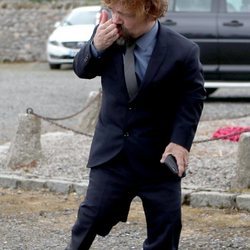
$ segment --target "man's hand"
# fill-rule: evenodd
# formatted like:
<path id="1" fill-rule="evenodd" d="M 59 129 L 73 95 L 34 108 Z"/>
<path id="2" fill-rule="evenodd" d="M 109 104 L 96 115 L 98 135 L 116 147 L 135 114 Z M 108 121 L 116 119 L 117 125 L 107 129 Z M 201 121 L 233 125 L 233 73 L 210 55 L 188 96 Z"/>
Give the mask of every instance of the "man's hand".
<path id="1" fill-rule="evenodd" d="M 112 19 L 108 19 L 109 14 L 108 13 L 106 10 L 102 10 L 100 17 L 100 22 L 93 40 L 94 44 L 95 47 L 97 51 L 102 51 L 106 49 L 112 45 L 119 37 L 119 32 L 117 26 L 112 21 Z"/>
<path id="2" fill-rule="evenodd" d="M 189 154 L 188 150 L 183 147 L 179 145 L 174 143 L 170 143 L 165 149 L 165 150 L 160 161 L 162 163 L 164 163 L 164 161 L 167 156 L 167 155 L 172 154 L 176 159 L 177 164 L 179 169 L 179 171 L 178 175 L 181 177 L 186 169 L 187 169 L 188 165 L 188 158 Z"/>

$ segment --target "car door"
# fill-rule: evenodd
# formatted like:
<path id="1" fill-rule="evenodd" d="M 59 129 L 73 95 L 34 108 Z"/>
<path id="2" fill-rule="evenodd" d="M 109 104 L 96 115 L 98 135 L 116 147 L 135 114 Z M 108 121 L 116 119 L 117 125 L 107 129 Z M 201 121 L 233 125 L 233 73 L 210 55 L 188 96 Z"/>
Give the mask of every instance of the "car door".
<path id="1" fill-rule="evenodd" d="M 250 80 L 250 0 L 221 0 L 220 8 L 220 12 L 218 18 L 218 28 L 219 50 L 219 56 L 220 60 L 219 62 L 220 78 L 223 80 Z"/>
<path id="2" fill-rule="evenodd" d="M 205 78 L 210 80 L 218 78 L 218 54 L 217 31 L 217 17 L 216 6 L 218 2 L 217 0 L 169 0 L 169 7 L 168 11 L 163 19 L 161 19 L 162 23 L 166 25 L 170 28 L 176 31 L 189 38 L 198 44 L 200 48 L 200 55 L 201 61 L 203 65 L 204 70 Z"/>

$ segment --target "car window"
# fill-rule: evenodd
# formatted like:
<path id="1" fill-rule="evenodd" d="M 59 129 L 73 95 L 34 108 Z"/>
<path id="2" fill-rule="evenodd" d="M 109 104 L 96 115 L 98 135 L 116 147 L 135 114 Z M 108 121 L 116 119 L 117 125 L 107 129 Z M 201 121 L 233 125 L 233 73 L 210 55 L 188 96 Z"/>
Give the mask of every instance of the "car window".
<path id="1" fill-rule="evenodd" d="M 212 6 L 212 0 L 202 0 L 204 1 L 198 0 L 176 0 L 175 4 L 174 9 L 176 12 L 211 12 Z"/>
<path id="2" fill-rule="evenodd" d="M 64 25 L 71 25 L 88 24 L 96 24 L 97 12 L 98 11 L 76 11 L 78 12 L 73 12 L 64 19 L 63 24 Z"/>
<path id="3" fill-rule="evenodd" d="M 250 0 L 226 0 L 226 5 L 227 11 L 228 13 L 241 12 L 250 13 Z"/>

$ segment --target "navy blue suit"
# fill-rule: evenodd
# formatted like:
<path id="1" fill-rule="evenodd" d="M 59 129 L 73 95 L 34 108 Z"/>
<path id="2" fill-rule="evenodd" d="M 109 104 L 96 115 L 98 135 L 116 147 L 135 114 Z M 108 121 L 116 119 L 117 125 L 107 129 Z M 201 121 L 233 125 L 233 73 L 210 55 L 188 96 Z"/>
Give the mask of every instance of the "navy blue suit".
<path id="1" fill-rule="evenodd" d="M 89 157 L 88 165 L 91 169 L 89 187 L 85 202 L 80 206 L 78 219 L 72 231 L 72 249 L 88 249 L 96 234 L 106 235 L 117 221 L 126 221 L 130 203 L 135 196 L 139 196 L 142 200 L 147 222 L 148 237 L 144 243 L 144 249 L 177 249 L 181 226 L 180 199 L 180 178 L 173 177 L 160 162 L 161 156 L 169 142 L 173 142 L 190 150 L 201 114 L 206 93 L 204 87 L 202 68 L 199 58 L 199 49 L 197 45 L 163 25 L 159 24 L 157 39 L 145 76 L 140 85 L 137 95 L 131 101 L 129 98 L 124 77 L 123 58 L 123 48 L 114 44 L 103 53 L 101 57 L 94 57 L 91 52 L 91 40 L 86 44 L 74 58 L 74 72 L 81 78 L 91 79 L 97 76 L 101 76 L 102 93 L 102 103 Z M 92 225 L 90 230 L 88 223 Z"/>

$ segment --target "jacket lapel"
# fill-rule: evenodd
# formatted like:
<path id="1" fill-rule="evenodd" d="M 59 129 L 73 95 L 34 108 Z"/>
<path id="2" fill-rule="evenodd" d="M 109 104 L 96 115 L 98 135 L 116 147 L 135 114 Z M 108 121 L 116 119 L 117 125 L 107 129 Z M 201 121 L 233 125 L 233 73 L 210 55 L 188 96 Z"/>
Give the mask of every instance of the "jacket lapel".
<path id="1" fill-rule="evenodd" d="M 151 81 L 157 73 L 162 65 L 163 60 L 167 57 L 168 50 L 166 49 L 168 41 L 168 39 L 166 33 L 167 32 L 162 32 L 162 29 L 160 24 L 159 27 L 159 31 L 157 37 L 157 41 L 151 57 L 145 74 L 142 82 L 141 87 L 139 90 L 144 87 L 151 82 Z"/>

